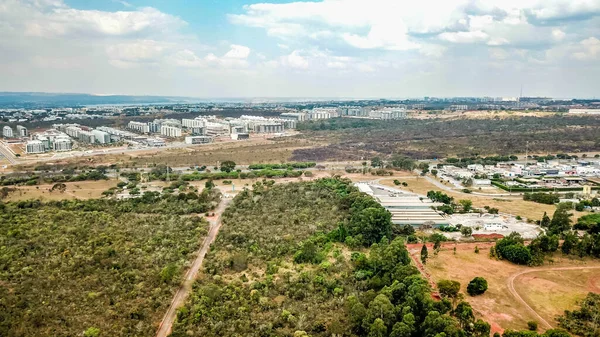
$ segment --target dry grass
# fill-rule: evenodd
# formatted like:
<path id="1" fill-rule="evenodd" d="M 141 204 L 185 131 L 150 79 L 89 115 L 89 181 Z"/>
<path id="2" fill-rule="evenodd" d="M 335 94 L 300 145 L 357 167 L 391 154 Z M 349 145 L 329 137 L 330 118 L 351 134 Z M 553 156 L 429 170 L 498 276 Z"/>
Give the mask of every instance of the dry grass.
<path id="1" fill-rule="evenodd" d="M 32 199 L 40 199 L 46 201 L 54 200 L 77 199 L 84 199 L 99 198 L 103 192 L 112 187 L 115 187 L 118 182 L 117 180 L 105 180 L 101 181 L 93 181 L 73 182 L 65 183 L 67 186 L 65 193 L 61 193 L 57 191 L 53 192 L 49 192 L 53 185 L 24 186 L 16 187 L 16 191 L 11 193 L 5 200 L 8 201 L 16 201 Z"/>
<path id="2" fill-rule="evenodd" d="M 527 329 L 526 321 L 535 320 L 534 316 L 510 294 L 507 284 L 508 278 L 515 273 L 525 270 L 533 270 L 531 268 L 489 258 L 489 249 L 494 243 L 470 243 L 456 245 L 457 249 L 456 255 L 452 254 L 454 244 L 445 245 L 436 257 L 432 253 L 426 267 L 436 282 L 442 279 L 458 280 L 461 284 L 461 291 L 466 294 L 466 287 L 469 281 L 478 276 L 484 277 L 488 281 L 489 289 L 484 295 L 473 297 L 465 295 L 475 310 L 477 315 L 490 323 L 494 331 L 500 331 L 506 329 Z M 535 309 L 546 307 L 538 313 L 551 324 L 555 324 L 554 317 L 567 309 L 573 309 L 576 301 L 581 298 L 582 294 L 591 289 L 589 285 L 594 276 L 598 278 L 599 272 L 596 268 L 595 272 L 587 271 L 541 272 L 522 275 L 515 280 L 515 287 L 521 296 Z M 543 267 L 580 266 L 600 266 L 600 260 L 589 260 L 583 261 L 566 258 L 560 254 L 556 254 L 553 265 Z M 480 254 L 473 253 L 475 244 L 480 248 Z M 420 246 L 411 249 L 420 251 Z"/>

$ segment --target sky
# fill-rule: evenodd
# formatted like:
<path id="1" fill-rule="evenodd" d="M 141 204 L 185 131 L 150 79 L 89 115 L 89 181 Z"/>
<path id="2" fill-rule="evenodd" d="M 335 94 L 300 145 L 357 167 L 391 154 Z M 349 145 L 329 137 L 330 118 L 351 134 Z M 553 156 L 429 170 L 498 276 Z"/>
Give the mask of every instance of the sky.
<path id="1" fill-rule="evenodd" d="M 522 86 L 524 96 L 577 97 L 598 97 L 600 91 L 600 0 L 322 0 L 316 1 L 248 0 L 0 0 L 0 91 L 23 91 L 203 97 L 311 97 L 386 98 L 471 96 L 518 97 Z"/>

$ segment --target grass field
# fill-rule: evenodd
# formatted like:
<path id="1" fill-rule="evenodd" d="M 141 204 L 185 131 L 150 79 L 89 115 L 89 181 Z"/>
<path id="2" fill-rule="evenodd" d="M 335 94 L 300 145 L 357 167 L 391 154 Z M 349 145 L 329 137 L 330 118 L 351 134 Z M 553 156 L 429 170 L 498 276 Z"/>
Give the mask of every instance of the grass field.
<path id="1" fill-rule="evenodd" d="M 520 296 L 531 306 L 547 321 L 553 323 L 556 317 L 562 314 L 566 308 L 575 308 L 578 301 L 582 300 L 589 292 L 593 292 L 600 293 L 600 269 L 586 269 L 582 270 L 542 271 L 521 275 L 514 282 L 520 286 L 516 288 Z"/>
<path id="2" fill-rule="evenodd" d="M 535 316 L 509 293 L 507 282 L 510 276 L 525 270 L 535 270 L 531 267 L 520 266 L 504 261 L 500 261 L 489 258 L 489 249 L 494 243 L 470 243 L 456 245 L 457 249 L 456 254 L 453 253 L 454 244 L 445 245 L 437 256 L 431 254 L 426 267 L 435 282 L 445 278 L 461 282 L 461 291 L 466 294 L 466 287 L 469 281 L 478 276 L 484 277 L 488 281 L 489 289 L 484 295 L 474 297 L 466 296 L 478 315 L 491 324 L 493 331 L 501 331 L 505 329 L 527 329 L 527 321 L 535 320 Z M 600 270 L 593 271 L 559 271 L 531 273 L 517 277 L 514 284 L 517 291 L 538 313 L 551 324 L 556 327 L 555 316 L 567 309 L 574 309 L 576 301 L 589 291 L 598 291 L 598 278 Z M 567 266 L 571 267 L 582 266 L 600 266 L 600 261 L 589 260 L 583 261 L 566 258 L 559 254 L 555 254 L 553 265 L 547 265 L 542 268 Z M 418 254 L 420 250 L 420 245 L 411 246 L 412 253 Z M 479 254 L 474 253 L 475 244 L 480 248 Z"/>

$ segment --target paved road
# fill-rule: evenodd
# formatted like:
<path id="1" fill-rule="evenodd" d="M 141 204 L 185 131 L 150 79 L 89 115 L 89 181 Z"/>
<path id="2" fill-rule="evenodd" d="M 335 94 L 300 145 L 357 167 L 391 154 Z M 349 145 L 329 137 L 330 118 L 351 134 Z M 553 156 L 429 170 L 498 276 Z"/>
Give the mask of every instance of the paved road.
<path id="1" fill-rule="evenodd" d="M 173 324 L 176 318 L 178 308 L 184 305 L 185 302 L 188 297 L 203 261 L 206 254 L 210 246 L 215 239 L 221 226 L 221 215 L 231 201 L 231 198 L 223 198 L 216 210 L 214 211 L 215 215 L 212 219 L 206 218 L 210 223 L 210 229 L 194 262 L 186 274 L 183 282 L 174 297 L 161 323 L 157 332 L 156 337 L 166 337 L 170 335 Z"/>
<path id="2" fill-rule="evenodd" d="M 600 269 L 600 266 L 589 266 L 585 267 L 567 267 L 545 268 L 537 268 L 525 270 L 511 275 L 507 281 L 507 285 L 509 290 L 514 297 L 521 303 L 543 324 L 546 329 L 553 329 L 552 325 L 543 318 L 519 295 L 515 288 L 514 283 L 515 279 L 520 276 L 529 273 L 544 271 L 553 271 L 572 270 L 595 269 Z"/>
<path id="3" fill-rule="evenodd" d="M 0 143 L 0 154 L 3 156 L 13 165 L 17 164 L 17 161 L 14 156 L 9 149 L 6 148 L 4 144 Z"/>

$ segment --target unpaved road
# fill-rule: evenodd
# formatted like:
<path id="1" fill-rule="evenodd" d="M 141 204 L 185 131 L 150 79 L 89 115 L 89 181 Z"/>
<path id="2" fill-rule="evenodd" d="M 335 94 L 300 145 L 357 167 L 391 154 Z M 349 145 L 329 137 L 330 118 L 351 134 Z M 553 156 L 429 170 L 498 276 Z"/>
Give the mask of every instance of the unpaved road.
<path id="1" fill-rule="evenodd" d="M 547 329 L 551 329 L 554 327 L 550 324 L 543 318 L 519 295 L 514 286 L 514 280 L 518 277 L 522 275 L 535 272 L 548 271 L 578 270 L 589 269 L 600 269 L 600 266 L 590 266 L 586 267 L 567 267 L 545 268 L 538 268 L 527 270 L 522 271 L 514 274 L 509 277 L 507 281 L 507 285 L 509 290 L 513 296 L 529 310 L 539 321 Z"/>
<path id="2" fill-rule="evenodd" d="M 204 241 L 198 254 L 192 265 L 185 275 L 184 280 L 174 297 L 161 323 L 157 332 L 156 337 L 166 337 L 170 335 L 173 324 L 176 318 L 178 308 L 183 306 L 191 290 L 196 277 L 210 246 L 215 239 L 221 226 L 221 215 L 231 201 L 231 199 L 223 197 L 222 201 L 214 211 L 215 216 L 207 219 L 210 224 L 210 229 L 208 234 Z"/>

